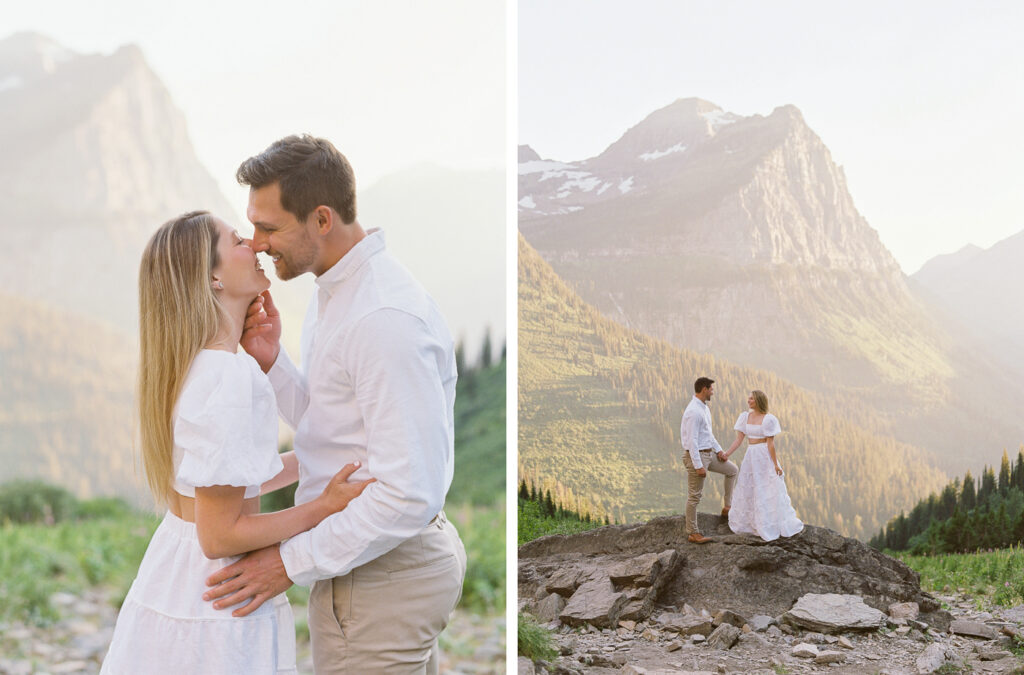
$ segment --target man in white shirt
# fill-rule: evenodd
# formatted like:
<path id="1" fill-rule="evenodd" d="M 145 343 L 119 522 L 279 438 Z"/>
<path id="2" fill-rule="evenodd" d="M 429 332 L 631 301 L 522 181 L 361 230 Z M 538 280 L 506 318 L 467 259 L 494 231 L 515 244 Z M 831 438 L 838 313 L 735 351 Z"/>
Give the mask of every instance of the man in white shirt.
<path id="1" fill-rule="evenodd" d="M 713 380 L 701 376 L 694 383 L 695 394 L 683 414 L 680 431 L 682 445 L 684 449 L 683 461 L 688 475 L 688 496 L 685 513 L 686 531 L 690 542 L 701 544 L 712 541 L 700 533 L 697 520 L 697 507 L 701 498 L 704 483 L 708 470 L 724 474 L 724 505 L 721 515 L 727 518 L 738 471 L 738 466 L 726 459 L 723 450 L 713 434 L 711 413 L 707 404 L 714 394 Z"/>
<path id="2" fill-rule="evenodd" d="M 356 460 L 362 464 L 352 480 L 377 479 L 358 499 L 311 530 L 272 547 L 254 552 L 208 579 L 215 587 L 205 595 L 219 608 L 254 599 L 233 614 L 241 617 L 295 583 L 310 586 L 309 621 L 315 673 L 438 673 L 437 640 L 460 596 L 466 559 L 460 538 L 441 510 L 453 476 L 453 410 L 457 372 L 452 339 L 435 303 L 407 271 L 386 251 L 382 232 L 364 231 L 356 219 L 354 174 L 345 157 L 327 141 L 306 135 L 285 137 L 238 167 L 238 181 L 251 187 L 247 215 L 254 225 L 253 250 L 269 254 L 282 281 L 313 271 L 318 288 L 303 325 L 301 372 L 280 347 L 281 320 L 269 294 L 252 303 L 241 344 L 259 363 L 274 385 L 280 413 L 296 431 L 294 446 L 300 469 L 296 503 L 313 499 L 339 467 Z"/>

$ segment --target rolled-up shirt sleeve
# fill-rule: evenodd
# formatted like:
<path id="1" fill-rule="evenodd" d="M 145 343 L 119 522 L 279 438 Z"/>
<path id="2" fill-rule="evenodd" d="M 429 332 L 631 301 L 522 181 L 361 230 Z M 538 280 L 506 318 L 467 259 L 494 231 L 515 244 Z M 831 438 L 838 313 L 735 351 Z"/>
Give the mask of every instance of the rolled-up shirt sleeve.
<path id="1" fill-rule="evenodd" d="M 297 584 L 308 585 L 315 581 L 342 575 L 376 558 L 420 532 L 442 509 L 447 488 L 447 465 L 451 461 L 453 441 L 443 382 L 454 373 L 441 372 L 449 359 L 445 346 L 433 336 L 421 319 L 399 309 L 379 308 L 362 318 L 337 348 L 343 375 L 350 379 L 366 428 L 367 473 L 377 480 L 343 510 L 322 521 L 317 527 L 281 543 L 281 554 L 288 577 Z"/>
<path id="2" fill-rule="evenodd" d="M 282 346 L 279 352 L 278 356 L 267 375 L 274 389 L 279 413 L 292 428 L 296 429 L 309 403 L 309 397 L 307 385 L 305 379 Z"/>

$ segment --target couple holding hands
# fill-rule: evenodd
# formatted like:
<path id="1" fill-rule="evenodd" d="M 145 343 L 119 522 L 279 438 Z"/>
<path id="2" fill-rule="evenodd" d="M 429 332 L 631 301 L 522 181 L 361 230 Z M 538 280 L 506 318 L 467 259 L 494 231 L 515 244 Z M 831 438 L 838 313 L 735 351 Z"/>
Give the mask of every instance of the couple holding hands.
<path id="1" fill-rule="evenodd" d="M 742 412 L 734 425 L 737 435 L 729 449 L 724 451 L 713 435 L 711 414 L 708 404 L 714 393 L 714 380 L 701 376 L 694 383 L 695 394 L 683 414 L 680 432 L 684 451 L 683 460 L 688 476 L 688 497 L 685 514 L 687 535 L 690 542 L 701 544 L 713 541 L 700 533 L 697 521 L 697 507 L 700 501 L 707 472 L 711 471 L 725 475 L 723 517 L 727 518 L 732 532 L 756 534 L 766 541 L 795 535 L 803 529 L 803 523 L 797 518 L 786 489 L 783 471 L 778 461 L 774 439 L 782 431 L 778 419 L 769 413 L 767 396 L 762 391 L 753 390 L 747 400 L 749 410 Z M 748 450 L 741 467 L 728 460 L 746 437 Z"/>

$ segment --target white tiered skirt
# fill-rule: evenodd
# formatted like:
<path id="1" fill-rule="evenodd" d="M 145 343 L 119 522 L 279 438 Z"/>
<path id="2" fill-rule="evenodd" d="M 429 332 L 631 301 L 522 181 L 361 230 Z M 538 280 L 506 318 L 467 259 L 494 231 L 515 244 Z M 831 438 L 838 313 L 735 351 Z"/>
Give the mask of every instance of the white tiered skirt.
<path id="1" fill-rule="evenodd" d="M 119 613 L 110 647 L 100 673 L 113 675 L 146 673 L 157 675 L 261 673 L 295 675 L 296 670 L 294 618 L 286 596 L 282 594 L 267 602 L 247 617 L 235 618 L 230 613 L 244 604 L 216 611 L 202 596 L 207 590 L 206 577 L 239 558 L 207 559 L 199 546 L 195 524 L 184 521 L 168 512 L 152 537 L 137 575 Z"/>
<path id="2" fill-rule="evenodd" d="M 733 532 L 756 534 L 766 541 L 771 541 L 781 537 L 790 537 L 802 531 L 803 523 L 797 518 L 786 488 L 784 477 L 776 474 L 766 443 L 749 445 L 740 468 L 729 514 L 729 525 Z"/>

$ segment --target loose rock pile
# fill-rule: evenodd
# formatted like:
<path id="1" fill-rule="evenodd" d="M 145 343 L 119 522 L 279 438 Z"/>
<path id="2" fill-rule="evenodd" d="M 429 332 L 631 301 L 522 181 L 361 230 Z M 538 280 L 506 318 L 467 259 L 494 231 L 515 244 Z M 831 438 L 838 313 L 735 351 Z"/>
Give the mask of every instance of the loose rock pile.
<path id="1" fill-rule="evenodd" d="M 724 533 L 710 544 L 696 546 L 685 541 L 682 517 L 669 517 L 642 525 L 609 527 L 569 537 L 546 537 L 521 547 L 519 557 L 519 609 L 533 614 L 554 631 L 562 655 L 553 663 L 535 664 L 520 658 L 520 673 L 619 673 L 635 675 L 678 673 L 933 673 L 945 667 L 945 672 L 1016 673 L 1022 665 L 1011 651 L 1024 622 L 1024 607 L 1002 615 L 978 612 L 961 597 L 935 597 L 921 592 L 918 575 L 901 563 L 826 529 L 810 527 L 796 537 L 771 543 Z M 701 530 L 712 535 L 724 521 L 702 513 Z"/>

